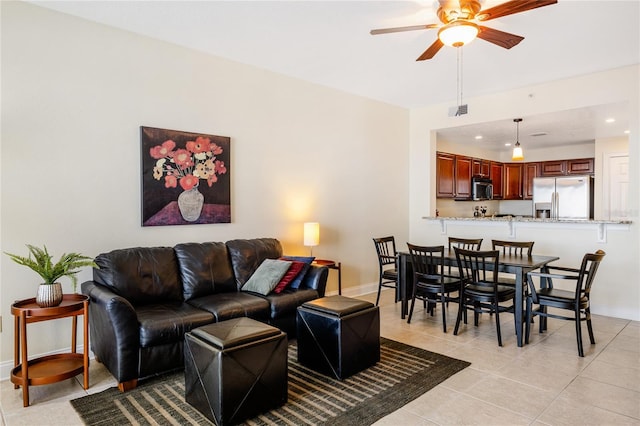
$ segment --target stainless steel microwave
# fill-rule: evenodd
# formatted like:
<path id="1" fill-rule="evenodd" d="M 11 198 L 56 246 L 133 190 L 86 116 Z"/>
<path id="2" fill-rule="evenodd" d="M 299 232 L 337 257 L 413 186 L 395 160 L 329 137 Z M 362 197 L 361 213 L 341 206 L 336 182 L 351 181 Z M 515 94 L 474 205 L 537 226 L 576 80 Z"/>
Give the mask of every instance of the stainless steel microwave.
<path id="1" fill-rule="evenodd" d="M 472 200 L 493 200 L 493 189 L 492 180 L 484 177 L 474 176 L 472 179 Z"/>

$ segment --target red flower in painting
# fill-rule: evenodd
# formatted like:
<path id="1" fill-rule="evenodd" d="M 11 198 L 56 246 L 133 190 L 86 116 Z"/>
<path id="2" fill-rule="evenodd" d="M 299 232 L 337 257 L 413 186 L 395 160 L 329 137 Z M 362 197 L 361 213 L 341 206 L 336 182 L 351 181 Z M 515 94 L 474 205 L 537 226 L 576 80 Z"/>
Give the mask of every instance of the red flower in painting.
<path id="1" fill-rule="evenodd" d="M 189 190 L 198 185 L 198 181 L 199 179 L 194 176 L 190 174 L 180 178 L 179 182 L 181 187 L 186 191 Z"/>
<path id="2" fill-rule="evenodd" d="M 172 151 L 176 146 L 175 142 L 171 140 L 167 140 L 161 145 L 155 146 L 150 149 L 150 154 L 152 158 L 157 159 L 161 159 L 166 157 L 170 157 L 172 155 Z"/>
<path id="3" fill-rule="evenodd" d="M 177 187 L 177 180 L 175 176 L 171 175 L 167 175 L 165 178 L 165 187 L 168 188 L 173 188 Z"/>
<path id="4" fill-rule="evenodd" d="M 214 155 L 218 155 L 222 154 L 223 150 L 223 149 L 214 143 L 212 144 L 211 145 L 211 151 L 213 154 Z"/>
<path id="5" fill-rule="evenodd" d="M 173 159 L 176 165 L 182 169 L 185 169 L 194 165 L 194 160 L 193 162 L 192 154 L 188 151 L 184 149 L 177 149 L 173 155 Z"/>
<path id="6" fill-rule="evenodd" d="M 223 161 L 217 160 L 216 160 L 214 164 L 214 167 L 215 173 L 220 174 L 225 174 L 227 170 Z"/>
<path id="7" fill-rule="evenodd" d="M 211 146 L 210 139 L 199 136 L 195 141 L 190 141 L 186 142 L 186 149 L 191 152 L 196 154 L 201 153 L 205 153 L 211 150 Z"/>

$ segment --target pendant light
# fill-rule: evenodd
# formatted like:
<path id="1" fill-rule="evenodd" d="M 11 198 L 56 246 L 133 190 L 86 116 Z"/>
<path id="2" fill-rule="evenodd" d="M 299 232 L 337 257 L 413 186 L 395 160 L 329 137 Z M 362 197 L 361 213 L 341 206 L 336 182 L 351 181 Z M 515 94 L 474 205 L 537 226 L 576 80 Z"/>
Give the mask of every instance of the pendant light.
<path id="1" fill-rule="evenodd" d="M 516 142 L 513 151 L 512 157 L 512 161 L 522 161 L 524 160 L 523 151 L 520 145 L 519 140 L 519 124 L 523 119 L 521 118 L 517 118 L 513 120 L 516 124 L 517 133 L 516 136 Z"/>

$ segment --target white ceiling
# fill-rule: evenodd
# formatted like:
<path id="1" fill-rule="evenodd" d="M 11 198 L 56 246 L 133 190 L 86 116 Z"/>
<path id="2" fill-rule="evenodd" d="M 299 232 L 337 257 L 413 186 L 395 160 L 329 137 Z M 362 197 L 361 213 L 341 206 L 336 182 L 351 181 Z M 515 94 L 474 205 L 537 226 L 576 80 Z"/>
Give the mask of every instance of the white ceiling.
<path id="1" fill-rule="evenodd" d="M 440 22 L 436 17 L 437 1 L 417 1 L 31 1 L 38 5 L 297 78 L 399 106 L 410 108 L 445 102 L 456 104 L 458 90 L 456 77 L 457 49 L 445 47 L 431 60 L 419 62 L 414 61 L 437 37 L 437 29 L 371 36 L 370 29 Z M 484 25 L 526 37 L 519 45 L 507 50 L 478 39 L 463 48 L 463 99 L 515 88 L 640 63 L 640 2 L 636 0 L 561 0 L 556 4 L 488 21 Z M 581 138 L 594 139 L 596 126 L 590 121 L 575 122 L 575 133 Z M 514 123 L 494 123 L 485 130 L 493 129 L 499 133 L 514 133 Z M 583 111 L 572 116 L 589 120 L 597 111 Z M 553 119 L 542 131 L 563 131 Z M 504 2 L 500 0 L 482 1 L 484 9 Z M 534 120 L 529 116 L 522 125 Z M 615 117 L 622 123 L 627 117 Z M 591 128 L 592 135 L 584 135 Z"/>

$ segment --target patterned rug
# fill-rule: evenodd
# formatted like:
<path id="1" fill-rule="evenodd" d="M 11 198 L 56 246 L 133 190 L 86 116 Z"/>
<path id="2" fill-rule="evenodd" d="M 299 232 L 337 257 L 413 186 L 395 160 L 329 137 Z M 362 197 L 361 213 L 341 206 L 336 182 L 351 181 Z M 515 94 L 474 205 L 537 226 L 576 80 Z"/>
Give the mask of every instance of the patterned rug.
<path id="1" fill-rule="evenodd" d="M 355 425 L 369 425 L 413 400 L 471 364 L 466 362 L 387 339 L 381 337 L 381 361 L 374 366 L 343 381 L 324 376 L 300 365 L 297 361 L 297 347 L 295 343 L 289 344 L 288 359 L 288 401 L 285 405 L 247 421 L 247 425 Z M 184 401 L 184 376 L 183 371 L 153 378 L 139 383 L 137 389 L 121 394 L 116 387 L 101 392 L 70 401 L 73 407 L 87 425 L 187 425 L 208 425 L 212 423 Z"/>

